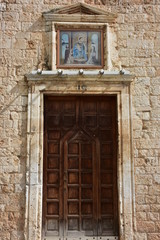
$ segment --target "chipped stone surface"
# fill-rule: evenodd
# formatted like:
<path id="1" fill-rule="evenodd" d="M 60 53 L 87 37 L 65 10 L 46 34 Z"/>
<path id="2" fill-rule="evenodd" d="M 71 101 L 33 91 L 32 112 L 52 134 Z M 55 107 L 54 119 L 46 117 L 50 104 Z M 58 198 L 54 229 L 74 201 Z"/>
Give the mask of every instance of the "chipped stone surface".
<path id="1" fill-rule="evenodd" d="M 36 69 L 40 62 L 44 62 L 48 63 L 48 53 L 46 50 L 46 28 L 44 19 L 42 17 L 42 12 L 47 11 L 59 6 L 77 3 L 75 0 L 68 0 L 64 1 L 56 0 L 2 0 L 0 4 L 0 17 L 1 21 L 0 26 L 1 37 L 0 54 L 0 165 L 0 240 L 36 240 L 40 239 L 41 229 L 41 221 L 37 222 L 37 218 L 33 218 L 29 226 L 38 226 L 38 230 L 32 231 L 30 237 L 27 239 L 25 220 L 26 216 L 25 205 L 27 201 L 25 197 L 28 187 L 29 182 L 36 187 L 32 189 L 30 199 L 33 203 L 36 197 L 40 200 L 41 194 L 42 175 L 37 175 L 37 163 L 39 167 L 38 171 L 42 174 L 42 167 L 39 162 L 35 162 L 32 166 L 31 182 L 27 174 L 30 166 L 28 162 L 27 147 L 27 120 L 30 116 L 27 115 L 28 103 L 28 86 L 24 79 L 24 75 Z M 156 0 L 133 0 L 129 1 L 125 0 L 118 1 L 114 0 L 83 0 L 77 2 L 87 3 L 110 12 L 117 13 L 117 22 L 111 26 L 112 41 L 112 56 L 111 67 L 116 70 L 120 67 L 130 71 L 135 77 L 131 90 L 132 102 L 132 107 L 131 111 L 132 115 L 128 114 L 132 119 L 132 138 L 133 142 L 132 161 L 134 168 L 133 175 L 135 179 L 133 183 L 133 189 L 135 188 L 133 216 L 133 231 L 132 235 L 134 240 L 160 240 L 160 186 L 160 86 L 160 23 L 160 1 Z M 95 85 L 90 88 L 92 95 L 97 91 L 108 91 L 105 87 Z M 63 87 L 56 85 L 55 89 L 49 89 L 64 93 Z M 129 240 L 128 235 L 122 232 L 120 240 Z M 72 83 L 68 90 L 75 93 L 75 88 Z M 39 126 L 35 125 L 35 128 L 31 131 L 36 131 Z M 36 104 L 40 104 L 41 99 L 39 97 Z M 41 208 L 41 202 L 37 202 L 40 210 Z M 31 141 L 38 141 L 37 136 Z M 34 152 L 32 157 L 37 156 L 37 152 Z M 128 188 L 124 191 L 127 196 Z M 36 210 L 37 209 L 33 209 L 33 216 Z M 41 84 L 42 89 L 46 86 Z M 123 200 L 122 194 L 119 198 Z M 36 95 L 33 95 L 33 100 Z M 130 160 L 125 159 L 126 162 Z"/>

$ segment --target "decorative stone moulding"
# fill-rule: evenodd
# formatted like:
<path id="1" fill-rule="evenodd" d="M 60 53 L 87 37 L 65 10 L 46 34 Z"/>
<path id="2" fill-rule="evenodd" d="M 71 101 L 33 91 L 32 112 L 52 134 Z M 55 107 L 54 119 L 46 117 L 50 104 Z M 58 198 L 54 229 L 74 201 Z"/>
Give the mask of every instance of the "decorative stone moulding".
<path id="1" fill-rule="evenodd" d="M 134 180 L 133 171 L 132 148 L 132 113 L 131 109 L 132 103 L 131 88 L 131 84 L 133 77 L 129 72 L 123 70 L 119 71 L 109 71 L 112 67 L 111 63 L 110 28 L 110 24 L 114 23 L 116 18 L 115 14 L 104 11 L 105 10 L 95 8 L 83 3 L 78 3 L 73 5 L 55 9 L 42 14 L 46 21 L 46 36 L 48 40 L 48 44 L 46 48 L 48 52 L 51 71 L 43 71 L 43 69 L 38 70 L 26 75 L 25 78 L 28 84 L 28 115 L 27 138 L 27 153 L 26 176 L 26 205 L 25 228 L 25 240 L 42 240 L 42 215 L 43 187 L 43 140 L 44 131 L 43 127 L 44 117 L 44 95 L 54 95 L 58 96 L 69 95 L 100 95 L 113 95 L 117 97 L 117 111 L 118 133 L 118 152 L 117 156 L 118 196 L 119 218 L 119 236 L 118 240 L 133 240 L 134 218 Z M 99 69 L 92 69 L 88 70 L 81 67 L 81 69 L 57 69 L 57 58 L 56 54 L 57 48 L 57 30 L 66 27 L 66 29 L 72 26 L 74 29 L 82 27 L 89 27 L 104 30 L 104 67 Z M 56 240 L 60 239 L 57 236 Z M 112 237 L 108 239 L 114 239 Z"/>
<path id="2" fill-rule="evenodd" d="M 118 176 L 118 197 L 120 236 L 118 240 L 133 240 L 134 214 L 134 179 L 133 172 L 132 149 L 132 127 L 131 104 L 132 100 L 131 91 L 131 83 L 133 78 L 134 77 L 127 72 L 123 75 L 118 72 L 111 72 L 105 71 L 101 75 L 98 70 L 90 71 L 84 71 L 83 75 L 80 75 L 78 70 L 72 71 L 68 70 L 64 70 L 60 76 L 57 71 L 44 71 L 40 75 L 35 71 L 26 75 L 26 80 L 28 83 L 28 118 L 27 141 L 28 154 L 26 171 L 26 212 L 25 239 L 40 240 L 42 239 L 42 210 L 43 188 L 43 125 L 44 117 L 43 113 L 44 109 L 44 95 L 80 95 L 113 95 L 117 96 L 118 136 L 117 174 Z"/>
<path id="3" fill-rule="evenodd" d="M 82 22 L 101 23 L 114 22 L 117 16 L 118 15 L 102 10 L 104 9 L 99 9 L 91 6 L 87 4 L 81 3 L 76 3 L 76 4 L 59 8 L 54 9 L 48 12 L 44 12 L 43 15 L 46 21 L 59 22 Z"/>

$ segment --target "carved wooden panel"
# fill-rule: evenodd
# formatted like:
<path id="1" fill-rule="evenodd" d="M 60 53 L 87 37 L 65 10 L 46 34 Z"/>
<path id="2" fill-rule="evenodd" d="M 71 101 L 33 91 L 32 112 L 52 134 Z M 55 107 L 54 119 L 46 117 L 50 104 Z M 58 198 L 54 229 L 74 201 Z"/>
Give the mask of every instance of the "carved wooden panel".
<path id="1" fill-rule="evenodd" d="M 104 97 L 100 96 L 95 97 L 89 96 L 82 97 L 78 96 L 66 97 L 59 97 L 45 96 L 45 109 L 44 129 L 45 133 L 44 144 L 44 180 L 43 189 L 44 193 L 43 206 L 43 230 L 45 236 L 71 237 L 98 236 L 111 236 L 118 235 L 117 182 L 117 167 L 116 158 L 117 147 L 116 100 L 114 96 L 108 96 Z"/>

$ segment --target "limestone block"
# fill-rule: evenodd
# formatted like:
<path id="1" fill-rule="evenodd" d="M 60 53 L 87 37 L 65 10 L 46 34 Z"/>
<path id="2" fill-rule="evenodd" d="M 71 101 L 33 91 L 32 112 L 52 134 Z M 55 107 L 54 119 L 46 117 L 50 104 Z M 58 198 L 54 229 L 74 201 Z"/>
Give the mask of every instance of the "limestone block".
<path id="1" fill-rule="evenodd" d="M 2 77 L 6 77 L 8 75 L 7 72 L 7 67 L 0 67 L 1 78 Z"/>
<path id="2" fill-rule="evenodd" d="M 138 193 L 143 192 L 143 194 L 148 194 L 148 186 L 144 185 L 136 185 L 136 192 L 140 192 Z M 144 207 L 145 207 L 145 206 L 144 205 Z"/>
<path id="3" fill-rule="evenodd" d="M 43 0 L 32 0 L 32 4 L 36 4 L 43 5 L 44 0 L 43 2 Z"/>
<path id="4" fill-rule="evenodd" d="M 119 28 L 122 29 L 126 31 L 134 31 L 135 29 L 134 25 L 131 23 L 126 23 L 128 24 L 125 23 L 123 24 L 119 24 Z"/>
<path id="5" fill-rule="evenodd" d="M 159 213 L 149 213 L 148 212 L 147 217 L 149 221 L 151 220 L 152 221 L 158 221 L 159 219 Z M 156 226 L 157 226 L 157 222 L 156 222 Z"/>
<path id="6" fill-rule="evenodd" d="M 157 196 L 157 203 L 160 204 L 160 196 Z"/>
<path id="7" fill-rule="evenodd" d="M 135 171 L 135 175 L 137 175 L 137 176 L 141 174 L 144 174 L 145 176 L 146 171 L 144 167 L 145 166 L 141 167 L 137 167 Z"/>
<path id="8" fill-rule="evenodd" d="M 127 52 L 125 48 L 123 49 L 124 48 L 120 48 L 119 51 L 119 56 L 122 57 L 134 57 L 135 55 L 135 49 L 128 49 Z M 123 60 L 126 61 L 127 61 L 127 59 Z"/>
<path id="9" fill-rule="evenodd" d="M 25 12 L 21 12 L 19 15 L 19 20 L 22 22 L 30 22 L 31 20 L 31 13 Z"/>
<path id="10" fill-rule="evenodd" d="M 135 130 L 134 133 L 134 139 L 140 138 L 142 135 L 141 130 Z"/>
<path id="11" fill-rule="evenodd" d="M 151 204 L 156 203 L 157 199 L 157 197 L 155 196 L 146 196 L 146 202 L 147 204 Z"/>
<path id="12" fill-rule="evenodd" d="M 127 41 L 127 47 L 131 49 L 137 49 L 138 47 L 138 49 L 142 48 L 143 44 L 143 41 L 140 39 L 134 39 L 128 38 Z"/>
<path id="13" fill-rule="evenodd" d="M 6 36 L 2 38 L 1 39 L 1 48 L 6 49 L 10 49 L 11 47 L 11 38 L 7 36 Z"/>
<path id="14" fill-rule="evenodd" d="M 150 186 L 148 185 L 152 185 L 152 175 L 144 175 L 146 176 L 142 175 L 140 176 L 136 176 L 136 180 L 138 184 L 146 185 Z"/>
<path id="15" fill-rule="evenodd" d="M 136 130 L 142 130 L 142 120 L 138 119 L 136 119 L 135 121 L 134 119 L 133 125 L 133 129 Z"/>
<path id="16" fill-rule="evenodd" d="M 1 148 L 5 148 L 9 145 L 10 141 L 10 139 L 5 137 L 6 138 L 1 138 L 0 140 Z M 10 120 L 6 120 L 5 122 L 8 121 Z"/>
<path id="17" fill-rule="evenodd" d="M 154 186 L 149 186 L 149 195 L 159 195 L 160 193 L 160 185 L 152 185 Z"/>
<path id="18" fill-rule="evenodd" d="M 142 221 L 147 220 L 147 213 L 143 212 L 138 212 L 136 215 L 136 216 L 139 221 L 144 220 Z"/>
<path id="19" fill-rule="evenodd" d="M 151 204 L 150 207 L 151 207 L 151 211 L 154 212 L 159 212 L 160 210 L 160 204 Z"/>
<path id="20" fill-rule="evenodd" d="M 37 48 L 37 44 L 36 41 L 31 40 L 27 42 L 27 47 L 30 49 L 36 49 Z"/>
<path id="21" fill-rule="evenodd" d="M 46 4 L 50 4 L 59 5 L 61 4 L 61 0 L 44 0 L 45 5 Z M 67 0 L 64 0 L 63 3 L 63 5 L 66 5 L 71 2 Z M 73 2 L 72 1 L 72 3 L 73 3 Z"/>
<path id="22" fill-rule="evenodd" d="M 1 12 L 6 11 L 6 3 L 2 3 L 1 1 L 0 6 L 0 11 L 3 11 Z"/>
<path id="23" fill-rule="evenodd" d="M 134 22 L 134 23 L 138 22 L 139 24 L 139 22 L 143 23 L 148 22 L 147 14 L 126 14 L 125 17 L 125 21 L 131 23 L 129 22 Z"/>
<path id="24" fill-rule="evenodd" d="M 124 14 L 119 14 L 117 18 L 117 22 L 120 23 L 124 23 Z"/>
<path id="25" fill-rule="evenodd" d="M 21 23 L 19 22 L 6 21 L 5 23 L 5 27 L 6 31 L 16 31 L 16 32 L 21 30 Z"/>
<path id="26" fill-rule="evenodd" d="M 16 3 L 19 4 L 32 4 L 32 0 L 16 0 Z"/>
<path id="27" fill-rule="evenodd" d="M 10 21 L 17 22 L 19 19 L 19 14 L 14 12 L 5 12 L 4 14 L 3 12 L 3 17 L 5 21 Z"/>
<path id="28" fill-rule="evenodd" d="M 11 4 L 16 3 L 16 0 L 5 0 L 6 3 Z"/>
<path id="29" fill-rule="evenodd" d="M 149 148 L 147 149 L 151 148 L 149 149 L 154 148 L 158 148 L 156 149 L 160 148 L 160 142 L 157 140 L 152 141 L 148 140 L 144 141 L 145 140 L 137 140 L 137 143 L 136 141 L 137 148 L 142 149 Z"/>
<path id="30" fill-rule="evenodd" d="M 158 109 L 153 109 L 151 112 L 151 119 L 155 120 L 159 120 L 160 118 L 160 108 L 156 108 Z"/>
<path id="31" fill-rule="evenodd" d="M 135 163 L 134 163 L 136 167 L 138 166 L 144 166 L 145 164 L 145 159 L 143 158 L 135 158 L 134 161 L 135 159 Z M 136 168 L 136 169 L 137 169 L 138 168 Z"/>
<path id="32" fill-rule="evenodd" d="M 135 107 L 139 107 L 140 106 L 144 108 L 145 110 L 145 107 L 149 107 L 150 106 L 150 102 L 149 97 L 146 93 L 145 95 L 136 96 L 134 99 L 134 103 Z M 138 90 L 138 86 L 136 89 L 138 92 L 139 90 L 139 94 L 140 92 L 140 89 Z M 136 93 L 135 95 L 137 95 Z"/>
<path id="33" fill-rule="evenodd" d="M 0 240 L 10 240 L 10 233 L 5 231 L 4 232 L 2 231 L 0 236 Z"/>
<path id="34" fill-rule="evenodd" d="M 138 57 L 147 57 L 145 58 L 150 57 L 154 56 L 154 50 L 153 49 L 149 49 L 147 46 L 145 49 L 139 49 L 137 50 L 136 48 L 135 52 L 135 56 Z"/>
<path id="35" fill-rule="evenodd" d="M 17 34 L 16 32 L 15 38 L 18 39 L 24 39 L 29 40 L 30 38 L 30 33 L 28 32 L 18 32 Z M 18 52 L 18 50 L 15 51 Z"/>
<path id="36" fill-rule="evenodd" d="M 138 67 L 140 67 L 151 66 L 151 62 L 150 58 L 130 58 L 129 61 L 129 66 Z"/>
<path id="37" fill-rule="evenodd" d="M 149 31 L 154 31 L 156 27 L 157 30 L 158 26 L 158 25 L 153 24 L 155 23 L 148 23 L 150 22 L 143 24 L 145 23 L 141 23 L 140 21 L 140 23 L 135 25 L 135 30 L 138 31 L 144 31 L 142 30 Z"/>
<path id="38" fill-rule="evenodd" d="M 160 76 L 158 76 L 156 77 L 151 79 L 151 85 L 155 86 L 159 86 L 160 78 Z"/>
<path id="39" fill-rule="evenodd" d="M 160 231 L 160 221 L 156 221 L 156 228 L 158 231 L 159 233 Z M 157 220 L 159 220 L 158 218 Z"/>
<path id="40" fill-rule="evenodd" d="M 30 32 L 31 30 L 32 22 L 22 22 L 22 31 L 25 32 Z"/>
<path id="41" fill-rule="evenodd" d="M 156 137 L 156 131 L 152 131 L 144 130 L 142 134 L 142 138 L 143 138 L 147 140 L 148 139 L 155 139 Z M 145 129 L 144 127 L 143 129 Z"/>
<path id="42" fill-rule="evenodd" d="M 155 68 L 156 72 L 155 76 L 157 77 L 160 76 L 160 68 L 158 67 Z"/>
<path id="43" fill-rule="evenodd" d="M 155 96 L 157 95 L 157 97 L 160 93 L 160 86 L 154 85 L 155 86 L 151 86 L 151 94 Z"/>
<path id="44" fill-rule="evenodd" d="M 9 173 L 14 173 L 19 172 L 19 165 L 12 166 L 8 165 L 10 166 L 3 166 L 3 171 Z"/>
<path id="45" fill-rule="evenodd" d="M 134 67 L 134 70 L 133 71 L 136 76 L 142 77 L 146 76 L 146 69 L 143 67 Z M 135 51 L 135 50 L 134 49 L 134 51 Z"/>
<path id="46" fill-rule="evenodd" d="M 154 41 L 155 45 L 155 49 L 160 49 L 160 38 L 158 39 L 157 39 Z"/>
<path id="47" fill-rule="evenodd" d="M 18 205 L 6 205 L 6 211 L 9 212 L 19 212 L 21 210 L 21 206 L 17 204 Z"/>
<path id="48" fill-rule="evenodd" d="M 155 230 L 155 223 L 152 221 L 137 221 L 137 230 L 140 232 L 146 232 L 147 233 L 156 231 Z"/>
<path id="49" fill-rule="evenodd" d="M 160 58 L 160 57 L 156 57 L 158 58 L 152 58 L 152 64 L 153 66 L 157 66 L 158 67 L 159 66 Z"/>
<path id="50" fill-rule="evenodd" d="M 16 132 L 17 131 L 18 134 L 18 124 L 19 124 L 18 120 L 13 120 L 13 128 Z"/>
<path id="51" fill-rule="evenodd" d="M 16 112 L 11 112 L 10 115 L 10 119 L 13 120 L 19 119 L 19 114 Z"/>
<path id="52" fill-rule="evenodd" d="M 31 32 L 31 40 L 37 40 L 41 41 L 42 39 L 42 33 L 36 32 L 37 33 Z"/>
<path id="53" fill-rule="evenodd" d="M 121 39 L 127 39 L 128 35 L 128 31 L 118 31 L 118 40 Z"/>
<path id="54" fill-rule="evenodd" d="M 149 233 L 148 236 L 148 240 L 159 240 L 160 238 L 160 233 Z"/>
<path id="55" fill-rule="evenodd" d="M 140 205 L 146 204 L 145 203 L 145 197 L 143 196 L 136 195 L 136 203 Z M 138 218 L 138 220 L 139 220 L 139 219 Z"/>
<path id="56" fill-rule="evenodd" d="M 155 174 L 155 173 L 159 174 L 160 172 L 160 167 L 158 166 L 159 167 L 154 167 L 150 166 L 152 167 L 148 166 L 150 167 L 147 166 L 146 169 L 146 173 L 150 173 Z"/>
<path id="57" fill-rule="evenodd" d="M 0 175 L 0 184 L 8 184 L 10 180 L 10 177 L 8 173 L 4 173 Z"/>
<path id="58" fill-rule="evenodd" d="M 137 240 L 147 240 L 147 234 L 145 233 L 135 233 L 134 238 L 132 239 Z"/>
<path id="59" fill-rule="evenodd" d="M 144 0 L 144 4 L 155 4 L 155 0 Z"/>
<path id="60" fill-rule="evenodd" d="M 13 48 L 18 49 L 26 49 L 27 44 L 25 39 L 13 39 L 12 44 Z"/>
<path id="61" fill-rule="evenodd" d="M 150 120 L 150 112 L 143 112 L 142 115 L 142 119 L 145 120 Z"/>
<path id="62" fill-rule="evenodd" d="M 19 184 L 15 184 L 15 193 L 22 193 L 25 188 L 24 185 Z"/>
<path id="63" fill-rule="evenodd" d="M 153 178 L 155 183 L 156 183 L 160 184 L 160 174 L 154 174 Z"/>
<path id="64" fill-rule="evenodd" d="M 153 67 L 147 67 L 146 70 L 147 76 L 151 77 L 155 77 L 156 75 L 156 69 Z"/>
<path id="65" fill-rule="evenodd" d="M 2 193 L 13 193 L 15 189 L 14 185 L 12 184 L 6 184 L 8 185 L 3 185 L 2 188 Z"/>
<path id="66" fill-rule="evenodd" d="M 14 174 L 10 174 L 10 183 L 13 184 L 23 183 L 24 184 L 25 183 L 25 179 L 22 173 L 12 173 Z"/>

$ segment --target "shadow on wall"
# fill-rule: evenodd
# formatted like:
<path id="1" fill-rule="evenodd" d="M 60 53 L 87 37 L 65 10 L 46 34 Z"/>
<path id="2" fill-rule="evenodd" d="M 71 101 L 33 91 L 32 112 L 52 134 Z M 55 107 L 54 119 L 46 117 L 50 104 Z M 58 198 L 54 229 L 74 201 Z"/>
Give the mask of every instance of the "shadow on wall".
<path id="1" fill-rule="evenodd" d="M 4 67 L 5 74 L 4 72 L 3 84 L 0 88 L 1 92 L 0 101 L 0 128 L 1 132 L 0 145 L 1 145 L 0 152 L 1 160 L 3 163 L 2 173 L 0 179 L 4 205 L 8 214 L 8 226 L 11 230 L 15 228 L 15 234 L 19 233 L 18 238 L 20 239 L 24 239 L 24 235 L 25 207 L 26 169 L 27 153 L 27 115 L 28 93 L 28 87 L 24 75 L 32 71 L 35 67 L 36 70 L 38 65 L 41 61 L 47 61 L 45 46 L 46 36 L 46 27 L 44 19 L 40 17 L 30 27 L 27 22 L 22 25 L 22 31 L 18 30 L 15 35 L 13 32 L 9 40 L 10 48 L 6 47 L 7 48 L 5 57 L 2 61 L 2 68 Z M 11 237 L 12 239 L 14 237 L 12 232 Z M 6 203 L 6 199 L 8 199 Z"/>
<path id="2" fill-rule="evenodd" d="M 40 17 L 35 23 L 27 29 L 27 31 L 33 33 L 38 34 L 39 39 L 31 39 L 28 43 L 29 47 L 32 49 L 36 49 L 37 52 L 36 57 L 36 62 L 34 62 L 34 65 L 35 69 L 38 69 L 38 65 L 42 63 L 43 63 L 45 71 L 46 70 L 50 69 L 50 68 L 48 64 L 49 62 L 49 55 L 50 50 L 48 49 L 49 43 L 50 40 L 51 42 L 50 36 L 51 38 L 50 33 L 52 30 L 51 22 L 49 25 L 46 25 L 45 19 L 42 17 Z M 41 38 L 40 40 L 40 36 L 41 34 Z"/>

